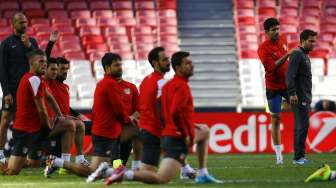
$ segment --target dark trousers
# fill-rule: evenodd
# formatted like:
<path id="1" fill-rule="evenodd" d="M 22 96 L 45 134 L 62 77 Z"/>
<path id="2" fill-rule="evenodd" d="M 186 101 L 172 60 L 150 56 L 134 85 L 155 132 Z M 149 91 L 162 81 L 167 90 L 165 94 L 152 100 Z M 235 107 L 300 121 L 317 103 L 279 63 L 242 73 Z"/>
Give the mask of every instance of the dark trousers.
<path id="1" fill-rule="evenodd" d="M 292 105 L 292 109 L 294 114 L 295 123 L 294 132 L 294 160 L 297 160 L 303 157 L 305 157 L 305 142 L 307 137 L 309 125 L 309 118 L 310 104 L 303 105 L 299 103 L 299 104 L 296 105 Z"/>

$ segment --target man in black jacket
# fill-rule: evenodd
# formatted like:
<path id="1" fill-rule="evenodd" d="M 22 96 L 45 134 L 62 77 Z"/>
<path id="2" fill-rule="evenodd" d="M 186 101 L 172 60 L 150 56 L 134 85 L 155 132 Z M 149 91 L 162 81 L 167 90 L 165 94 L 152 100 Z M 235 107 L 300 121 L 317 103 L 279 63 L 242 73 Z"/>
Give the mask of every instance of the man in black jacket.
<path id="1" fill-rule="evenodd" d="M 21 13 L 17 13 L 12 17 L 12 22 L 14 30 L 14 33 L 8 37 L 1 43 L 0 50 L 0 77 L 1 85 L 3 93 L 2 110 L 1 120 L 0 127 L 0 160 L 5 160 L 4 154 L 3 152 L 8 126 L 10 122 L 13 118 L 15 114 L 16 108 L 16 93 L 19 82 L 21 78 L 29 69 L 28 59 L 27 58 L 26 53 L 38 48 L 38 45 L 35 39 L 30 37 L 25 34 L 28 26 L 28 21 L 25 15 Z"/>
<path id="2" fill-rule="evenodd" d="M 293 110 L 295 119 L 294 142 L 294 157 L 293 164 L 303 165 L 309 162 L 305 157 L 305 143 L 308 131 L 309 123 L 309 116 L 310 106 L 312 99 L 312 82 L 311 63 L 308 54 L 313 49 L 316 44 L 317 33 L 311 30 L 307 29 L 302 31 L 300 35 L 300 45 L 291 55 L 289 61 L 288 70 L 286 78 L 286 82 L 289 96 L 290 96 L 289 100 Z"/>

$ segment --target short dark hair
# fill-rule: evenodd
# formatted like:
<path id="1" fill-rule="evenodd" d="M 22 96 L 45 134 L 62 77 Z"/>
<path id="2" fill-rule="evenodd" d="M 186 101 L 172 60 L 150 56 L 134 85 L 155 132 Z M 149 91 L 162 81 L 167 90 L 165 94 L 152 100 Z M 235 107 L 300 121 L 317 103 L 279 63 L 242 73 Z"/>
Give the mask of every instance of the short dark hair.
<path id="1" fill-rule="evenodd" d="M 35 49 L 31 51 L 26 54 L 27 57 L 30 63 L 30 60 L 36 56 L 41 55 L 42 56 L 46 56 L 45 52 L 43 50 L 39 49 Z"/>
<path id="2" fill-rule="evenodd" d="M 109 53 L 105 53 L 105 54 L 102 58 L 102 65 L 104 69 L 104 71 L 106 66 L 110 66 L 112 63 L 112 62 L 120 60 L 119 61 L 123 60 L 122 59 L 121 56 L 119 54 L 108 52 Z"/>
<path id="3" fill-rule="evenodd" d="M 21 15 L 25 16 L 25 14 L 21 12 L 16 12 L 12 17 L 11 22 L 12 20 L 12 24 L 14 24 L 15 20 L 16 22 L 17 16 Z"/>
<path id="4" fill-rule="evenodd" d="M 171 63 L 172 61 L 172 66 L 174 70 L 175 72 L 176 70 L 176 66 L 177 66 L 181 65 L 183 57 L 184 58 L 190 56 L 190 53 L 189 52 L 181 51 L 177 51 L 179 52 L 175 52 L 172 56 Z"/>
<path id="5" fill-rule="evenodd" d="M 159 61 L 159 53 L 163 51 L 165 51 L 165 49 L 164 48 L 160 46 L 161 47 L 156 47 L 151 50 L 148 55 L 148 60 L 150 63 L 152 67 L 154 67 L 153 65 L 153 61 Z"/>
<path id="6" fill-rule="evenodd" d="M 270 17 L 272 18 L 267 18 L 264 22 L 263 24 L 264 28 L 265 31 L 269 31 L 272 27 L 280 25 L 280 23 L 276 18 Z"/>
<path id="7" fill-rule="evenodd" d="M 308 39 L 310 35 L 311 36 L 317 36 L 317 32 L 314 31 L 309 29 L 307 29 L 303 30 L 300 34 L 300 42 L 301 42 Z"/>
<path id="8" fill-rule="evenodd" d="M 69 61 L 63 57 L 57 57 L 56 60 L 58 63 L 59 64 L 70 64 L 70 61 Z"/>
<path id="9" fill-rule="evenodd" d="M 50 65 L 50 64 L 54 64 L 58 65 L 59 63 L 56 58 L 49 58 L 47 61 L 47 67 L 51 66 Z"/>

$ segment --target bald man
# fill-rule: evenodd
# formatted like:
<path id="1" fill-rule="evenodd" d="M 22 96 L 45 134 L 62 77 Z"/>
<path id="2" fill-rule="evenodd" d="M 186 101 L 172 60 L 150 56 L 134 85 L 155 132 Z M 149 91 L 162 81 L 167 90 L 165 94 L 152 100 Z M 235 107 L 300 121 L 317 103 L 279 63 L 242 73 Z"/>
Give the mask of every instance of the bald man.
<path id="1" fill-rule="evenodd" d="M 9 36 L 1 43 L 0 50 L 0 78 L 1 86 L 3 94 L 1 119 L 0 124 L 0 161 L 5 161 L 4 150 L 3 151 L 6 140 L 6 137 L 8 126 L 12 119 L 13 121 L 16 110 L 16 93 L 18 86 L 19 82 L 24 74 L 28 72 L 29 68 L 29 64 L 26 55 L 26 53 L 38 48 L 38 45 L 35 39 L 25 35 L 28 27 L 28 21 L 26 17 L 23 13 L 17 13 L 13 16 L 12 20 L 13 30 L 14 28 L 13 34 Z"/>

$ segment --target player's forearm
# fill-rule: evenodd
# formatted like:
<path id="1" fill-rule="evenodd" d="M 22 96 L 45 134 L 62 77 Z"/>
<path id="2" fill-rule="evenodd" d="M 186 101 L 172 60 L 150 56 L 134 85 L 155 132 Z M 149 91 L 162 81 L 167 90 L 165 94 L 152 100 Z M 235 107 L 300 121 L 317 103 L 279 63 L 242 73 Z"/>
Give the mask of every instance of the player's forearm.
<path id="1" fill-rule="evenodd" d="M 38 113 L 41 123 L 48 128 L 52 128 L 51 127 L 49 120 L 49 117 L 46 111 L 39 111 L 39 113 Z"/>
<path id="2" fill-rule="evenodd" d="M 58 116 L 62 116 L 61 110 L 60 109 L 54 98 L 50 96 L 48 96 L 47 99 L 48 103 L 52 109 L 56 114 Z"/>
<path id="3" fill-rule="evenodd" d="M 289 56 L 289 54 L 287 54 L 285 55 L 279 59 L 275 62 L 276 66 L 276 68 L 277 70 L 280 66 L 281 68 L 281 64 L 282 65 L 285 63 Z"/>

